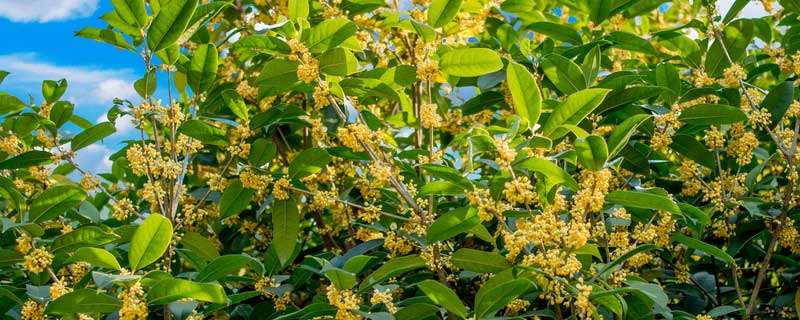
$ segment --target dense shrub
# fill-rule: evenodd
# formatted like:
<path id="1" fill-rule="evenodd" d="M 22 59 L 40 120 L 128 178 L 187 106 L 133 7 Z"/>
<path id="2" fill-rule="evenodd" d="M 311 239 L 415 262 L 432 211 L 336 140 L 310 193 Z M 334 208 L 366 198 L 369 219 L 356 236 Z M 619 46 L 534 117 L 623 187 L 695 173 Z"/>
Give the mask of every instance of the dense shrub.
<path id="1" fill-rule="evenodd" d="M 67 81 L 43 81 L 42 98 L 29 104 L 9 94 L 0 94 L 3 123 L 0 144 L 0 207 L 3 227 L 0 242 L 0 310 L 4 318 L 214 319 L 446 319 L 529 318 L 683 319 L 796 317 L 800 245 L 797 228 L 799 103 L 795 99 L 796 72 L 800 72 L 800 7 L 795 1 L 760 1 L 771 15 L 759 18 L 736 19 L 746 1 L 736 1 L 728 12 L 716 12 L 713 1 L 605 0 L 576 1 L 484 0 L 287 0 L 193 1 L 189 0 L 112 0 L 114 11 L 102 16 L 108 28 L 85 28 L 76 35 L 110 44 L 143 58 L 143 78 L 135 83 L 140 101 L 115 100 L 106 122 L 93 124 L 74 114 L 74 105 L 62 99 Z M 75 152 L 109 137 L 123 121 L 132 121 L 138 131 L 111 157 L 111 172 L 88 173 L 75 161 Z"/>

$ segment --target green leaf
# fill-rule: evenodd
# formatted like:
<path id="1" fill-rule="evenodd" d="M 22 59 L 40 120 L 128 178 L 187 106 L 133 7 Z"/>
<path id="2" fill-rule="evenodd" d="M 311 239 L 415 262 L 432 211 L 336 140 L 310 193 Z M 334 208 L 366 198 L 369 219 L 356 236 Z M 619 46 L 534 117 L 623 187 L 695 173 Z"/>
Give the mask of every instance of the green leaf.
<path id="1" fill-rule="evenodd" d="M 461 48 L 449 51 L 442 55 L 439 64 L 442 71 L 452 76 L 465 77 L 475 77 L 502 70 L 503 64 L 498 54 L 493 50 L 486 48 Z"/>
<path id="2" fill-rule="evenodd" d="M 74 151 L 87 147 L 96 142 L 116 132 L 116 129 L 113 123 L 107 122 L 102 122 L 83 131 L 75 136 L 71 141 L 71 150 Z"/>
<path id="3" fill-rule="evenodd" d="M 199 301 L 215 303 L 227 303 L 228 299 L 222 286 L 216 283 L 200 283 L 182 279 L 172 278 L 167 279 L 159 279 L 147 292 L 147 301 L 152 305 L 161 305 L 187 298 L 193 299 Z"/>
<path id="4" fill-rule="evenodd" d="M 420 195 L 424 196 L 435 195 L 459 195 L 463 194 L 465 189 L 461 185 L 445 180 L 434 180 L 436 181 L 431 181 L 422 186 L 419 191 Z"/>
<path id="5" fill-rule="evenodd" d="M 226 89 L 221 94 L 223 99 L 225 103 L 232 112 L 240 119 L 245 120 L 246 123 L 249 118 L 247 106 L 244 101 L 244 100 L 235 90 L 231 89 Z"/>
<path id="6" fill-rule="evenodd" d="M 652 244 L 642 244 L 633 249 L 632 249 L 616 259 L 610 263 L 605 265 L 598 273 L 593 276 L 589 282 L 590 283 L 594 282 L 597 278 L 604 277 L 608 273 L 612 271 L 615 267 L 620 265 L 630 258 L 641 252 L 649 251 L 657 249 L 658 247 Z"/>
<path id="7" fill-rule="evenodd" d="M 145 8 L 144 0 L 111 0 L 112 4 L 116 12 L 120 18 L 129 24 L 135 25 L 141 27 L 145 26 L 148 17 Z"/>
<path id="8" fill-rule="evenodd" d="M 240 180 L 237 179 L 230 183 L 230 184 L 224 191 L 220 199 L 219 210 L 220 218 L 225 218 L 237 215 L 245 209 L 249 205 L 255 190 L 248 188 L 244 188 Z"/>
<path id="9" fill-rule="evenodd" d="M 168 248 L 172 237 L 173 230 L 172 223 L 165 217 L 159 214 L 152 213 L 148 216 L 136 230 L 131 240 L 128 257 L 131 270 L 135 271 L 149 265 L 159 259 Z"/>
<path id="10" fill-rule="evenodd" d="M 540 61 L 544 73 L 558 90 L 566 94 L 570 94 L 575 93 L 586 88 L 586 80 L 580 67 L 573 61 L 557 54 L 550 54 Z"/>
<path id="11" fill-rule="evenodd" d="M 205 261 L 209 261 L 219 257 L 219 254 L 216 247 L 215 248 L 215 243 L 210 240 L 206 237 L 196 232 L 188 231 L 182 236 L 180 241 L 184 248 L 186 248 L 190 250 L 199 256 Z"/>
<path id="12" fill-rule="evenodd" d="M 542 133 L 546 136 L 555 139 L 561 137 L 566 134 L 569 130 L 559 127 L 566 124 L 577 125 L 598 106 L 599 106 L 610 90 L 606 89 L 593 88 L 579 91 L 570 95 L 560 104 L 555 108 L 542 127 Z"/>
<path id="13" fill-rule="evenodd" d="M 363 291 L 370 288 L 376 284 L 381 282 L 391 277 L 398 276 L 405 273 L 419 269 L 425 268 L 426 266 L 425 260 L 424 260 L 414 253 L 414 255 L 410 255 L 394 258 L 388 261 L 364 279 L 358 290 Z"/>
<path id="14" fill-rule="evenodd" d="M 751 2 L 752 1 L 746 0 L 734 0 L 724 17 L 722 21 L 723 24 L 726 24 L 735 18 L 739 13 L 747 4 Z"/>
<path id="15" fill-rule="evenodd" d="M 452 254 L 451 260 L 454 265 L 462 269 L 478 273 L 498 273 L 511 267 L 511 266 L 507 259 L 498 253 L 482 251 L 468 248 L 461 248 Z"/>
<path id="16" fill-rule="evenodd" d="M 212 44 L 203 44 L 197 46 L 192 56 L 188 67 L 187 76 L 187 81 L 190 87 L 195 94 L 199 94 L 207 91 L 213 86 L 216 79 L 218 64 L 218 52 L 216 47 Z"/>
<path id="17" fill-rule="evenodd" d="M 84 226 L 70 232 L 57 237 L 50 246 L 50 250 L 56 253 L 63 251 L 69 252 L 84 247 L 95 247 L 104 245 L 120 239 L 117 235 L 97 226 L 89 226 Z"/>
<path id="18" fill-rule="evenodd" d="M 462 4 L 462 0 L 433 0 L 430 5 L 427 12 L 427 22 L 431 27 L 436 28 L 442 27 L 452 20 L 458 13 Z"/>
<path id="19" fill-rule="evenodd" d="M 590 135 L 585 138 L 579 138 L 574 143 L 578 158 L 581 164 L 587 169 L 595 171 L 601 170 L 604 166 L 608 158 L 608 148 L 605 141 L 601 136 L 595 135 Z"/>
<path id="20" fill-rule="evenodd" d="M 52 103 L 60 99 L 66 91 L 68 84 L 66 79 L 61 79 L 57 81 L 49 80 L 44 80 L 42 84 L 42 94 L 45 99 L 48 103 Z"/>
<path id="21" fill-rule="evenodd" d="M 349 290 L 355 285 L 356 281 L 356 277 L 354 273 L 338 268 L 328 265 L 322 269 L 323 274 L 326 276 L 337 289 L 344 290 Z"/>
<path id="22" fill-rule="evenodd" d="M 551 184 L 563 184 L 575 191 L 580 189 L 576 180 L 569 174 L 551 161 L 541 158 L 529 158 L 514 165 L 514 167 L 524 169 L 541 173 L 548 179 Z"/>
<path id="23" fill-rule="evenodd" d="M 70 118 L 73 114 L 74 109 L 74 105 L 72 103 L 65 101 L 56 101 L 51 110 L 49 118 L 56 126 L 56 128 L 59 128 L 65 124 Z"/>
<path id="24" fill-rule="evenodd" d="M 0 116 L 9 113 L 14 113 L 18 112 L 22 110 L 26 107 L 26 104 L 16 97 L 0 92 Z"/>
<path id="25" fill-rule="evenodd" d="M 341 76 L 346 76 L 356 72 L 357 71 L 358 61 L 353 53 L 344 48 L 338 47 L 327 51 L 318 57 L 320 68 L 320 73 Z"/>
<path id="26" fill-rule="evenodd" d="M 303 33 L 303 41 L 311 53 L 320 53 L 336 47 L 355 34 L 357 29 L 354 23 L 345 18 L 334 18 L 325 20 Z"/>
<path id="27" fill-rule="evenodd" d="M 73 255 L 68 259 L 66 261 L 67 263 L 86 262 L 92 265 L 110 269 L 119 270 L 121 267 L 115 256 L 106 250 L 98 248 L 86 247 L 82 247 L 77 249 Z"/>
<path id="28" fill-rule="evenodd" d="M 528 125 L 532 127 L 537 123 L 541 112 L 542 102 L 541 94 L 537 84 L 532 74 L 523 66 L 515 62 L 511 61 L 508 65 L 506 70 L 508 87 L 512 95 L 513 106 L 518 115 L 524 119 L 528 119 Z"/>
<path id="29" fill-rule="evenodd" d="M 698 104 L 682 111 L 679 120 L 686 124 L 699 125 L 720 125 L 729 124 L 746 121 L 747 117 L 739 108 L 730 106 L 715 104 Z"/>
<path id="30" fill-rule="evenodd" d="M 602 59 L 602 53 L 599 46 L 595 46 L 585 55 L 581 68 L 588 87 L 594 84 L 600 71 Z"/>
<path id="31" fill-rule="evenodd" d="M 481 288 L 476 296 L 475 307 L 475 315 L 476 319 L 482 319 L 491 317 L 495 313 L 516 298 L 529 290 L 533 285 L 529 279 L 515 279 L 503 283 L 485 290 Z"/>
<path id="32" fill-rule="evenodd" d="M 238 273 L 241 269 L 248 267 L 254 272 L 260 275 L 264 273 L 264 267 L 262 263 L 256 259 L 244 254 L 233 254 L 221 256 L 213 260 L 200 271 L 195 278 L 195 281 L 200 282 L 212 282 L 218 280 L 227 275 Z"/>
<path id="33" fill-rule="evenodd" d="M 637 114 L 626 119 L 614 128 L 608 139 L 609 157 L 613 157 L 627 145 L 628 141 L 640 125 L 651 118 L 651 116 L 647 114 Z"/>
<path id="34" fill-rule="evenodd" d="M 48 303 L 44 313 L 59 315 L 66 315 L 82 313 L 83 314 L 112 313 L 118 310 L 121 306 L 120 301 L 110 295 L 99 293 L 93 289 L 83 288 L 65 294 L 55 300 Z"/>
<path id="35" fill-rule="evenodd" d="M 251 35 L 249 36 L 243 37 L 231 45 L 231 50 L 244 59 L 263 53 L 272 55 L 281 54 L 289 54 L 291 50 L 286 42 L 276 37 L 265 35 Z"/>
<path id="36" fill-rule="evenodd" d="M 272 205 L 273 238 L 272 243 L 281 265 L 285 265 L 293 256 L 297 242 L 300 229 L 300 218 L 295 198 L 291 198 L 284 200 L 276 200 Z"/>
<path id="37" fill-rule="evenodd" d="M 652 56 L 658 56 L 659 54 L 650 42 L 634 34 L 621 31 L 616 31 L 610 33 L 606 38 L 614 43 L 614 47 L 619 49 L 643 53 Z"/>
<path id="38" fill-rule="evenodd" d="M 298 19 L 303 18 L 307 18 L 309 14 L 309 0 L 288 0 L 288 14 L 290 19 L 294 21 L 298 21 Z"/>
<path id="39" fill-rule="evenodd" d="M 692 249 L 702 251 L 719 259 L 729 264 L 734 267 L 736 266 L 735 259 L 723 250 L 699 240 L 685 235 L 677 232 L 673 233 L 671 237 L 673 241 L 683 244 Z"/>
<path id="40" fill-rule="evenodd" d="M 703 142 L 698 141 L 695 135 L 681 134 L 677 134 L 672 137 L 673 143 L 669 146 L 680 154 L 708 168 L 714 168 L 716 165 L 714 155 Z"/>
<path id="41" fill-rule="evenodd" d="M 263 68 L 257 81 L 261 96 L 271 96 L 281 94 L 290 90 L 299 82 L 297 75 L 297 69 L 300 62 L 281 59 L 273 59 L 266 63 L 265 63 Z"/>
<path id="42" fill-rule="evenodd" d="M 680 209 L 682 214 L 687 217 L 691 218 L 695 220 L 703 226 L 705 226 L 711 223 L 710 217 L 706 213 L 699 209 L 687 203 L 678 202 L 678 205 Z"/>
<path id="43" fill-rule="evenodd" d="M 468 179 L 464 177 L 456 170 L 450 167 L 441 165 L 433 164 L 424 164 L 419 166 L 427 173 L 436 178 L 445 180 L 460 187 L 462 189 L 472 189 L 472 183 Z"/>
<path id="44" fill-rule="evenodd" d="M 92 27 L 86 27 L 75 33 L 76 36 L 109 44 L 121 49 L 125 49 L 127 50 L 134 51 L 135 49 L 132 45 L 127 42 L 123 35 L 119 33 L 109 29 L 103 29 Z"/>
<path id="45" fill-rule="evenodd" d="M 207 144 L 222 146 L 227 144 L 227 141 L 225 131 L 217 127 L 212 126 L 203 121 L 195 119 L 191 119 L 183 122 L 177 131 Z"/>
<path id="46" fill-rule="evenodd" d="M 473 207 L 462 207 L 450 211 L 443 214 L 432 223 L 428 229 L 427 236 L 427 241 L 430 243 L 444 241 L 461 233 L 467 232 L 481 222 L 477 215 L 477 209 Z"/>
<path id="47" fill-rule="evenodd" d="M 13 181 L 9 178 L 0 176 L 0 198 L 4 199 L 9 207 L 18 211 L 27 211 L 27 200 L 22 194 L 16 187 Z"/>
<path id="48" fill-rule="evenodd" d="M 303 151 L 294 158 L 290 164 L 288 169 L 289 179 L 299 179 L 316 173 L 322 170 L 331 161 L 331 157 L 324 149 L 318 148 L 311 148 Z"/>
<path id="49" fill-rule="evenodd" d="M 251 144 L 250 154 L 249 152 L 248 157 L 248 162 L 254 166 L 259 167 L 264 165 L 273 159 L 276 154 L 277 150 L 276 145 L 272 142 L 264 138 L 260 138 L 256 140 Z"/>
<path id="50" fill-rule="evenodd" d="M 86 193 L 83 189 L 73 185 L 59 185 L 48 188 L 37 194 L 32 200 L 28 217 L 28 221 L 36 223 L 46 221 L 54 218 L 79 205 L 86 197 Z"/>
<path id="51" fill-rule="evenodd" d="M 721 38 L 722 38 L 728 53 L 727 55 L 718 41 L 714 41 L 706 54 L 705 65 L 705 70 L 709 76 L 715 77 L 719 77 L 726 68 L 731 65 L 727 57 L 729 55 L 731 60 L 736 64 L 745 56 L 747 47 L 751 42 L 754 36 L 754 29 L 752 21 L 748 19 L 740 19 L 732 22 L 726 25 L 722 32 Z"/>
<path id="52" fill-rule="evenodd" d="M 772 116 L 772 124 L 776 126 L 786 113 L 794 98 L 794 83 L 791 81 L 785 81 L 772 88 L 763 100 L 761 104 L 761 108 L 766 108 Z"/>
<path id="53" fill-rule="evenodd" d="M 140 79 L 134 82 L 134 88 L 137 93 L 143 98 L 147 99 L 148 97 L 152 96 L 155 91 L 157 87 L 156 70 L 150 70 Z"/>
<path id="54" fill-rule="evenodd" d="M 465 306 L 456 293 L 446 286 L 436 281 L 428 279 L 417 283 L 417 285 L 424 294 L 435 303 L 445 308 L 445 309 L 461 318 L 466 318 L 467 310 Z"/>
<path id="55" fill-rule="evenodd" d="M 188 41 L 196 32 L 224 9 L 233 5 L 231 1 L 227 0 L 228 1 L 215 1 L 200 5 L 198 5 L 187 25 L 182 32 L 175 43 L 181 45 Z"/>
<path id="56" fill-rule="evenodd" d="M 543 34 L 555 40 L 570 43 L 574 45 L 582 45 L 582 40 L 580 34 L 574 29 L 564 24 L 543 21 L 539 22 L 535 22 L 528 26 L 529 29 L 537 33 Z"/>
<path id="57" fill-rule="evenodd" d="M 607 194 L 605 200 L 609 203 L 622 205 L 627 207 L 656 210 L 661 210 L 673 213 L 680 214 L 681 212 L 677 204 L 667 196 L 648 192 L 626 191 L 614 191 Z"/>
<path id="58" fill-rule="evenodd" d="M 194 13 L 199 0 L 173 0 L 163 2 L 158 13 L 148 28 L 147 39 L 148 46 L 153 52 L 157 52 L 170 46 L 175 43 L 186 29 Z"/>
<path id="59" fill-rule="evenodd" d="M 52 154 L 46 151 L 36 150 L 31 150 L 18 155 L 0 162 L 0 170 L 13 169 L 18 169 L 42 165 L 52 162 Z"/>

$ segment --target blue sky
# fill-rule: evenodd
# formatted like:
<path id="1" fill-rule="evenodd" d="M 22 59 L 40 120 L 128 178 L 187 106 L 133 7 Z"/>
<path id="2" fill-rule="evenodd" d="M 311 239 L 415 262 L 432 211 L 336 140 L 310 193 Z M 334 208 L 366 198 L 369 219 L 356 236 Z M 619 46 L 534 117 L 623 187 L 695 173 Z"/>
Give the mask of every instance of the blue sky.
<path id="1" fill-rule="evenodd" d="M 0 0 L 0 37 L 6 40 L 0 48 L 0 69 L 11 73 L 0 86 L 0 90 L 16 95 L 26 101 L 29 94 L 34 97 L 38 104 L 41 100 L 41 81 L 47 79 L 57 80 L 65 77 L 69 82 L 69 87 L 63 98 L 75 103 L 75 113 L 94 122 L 105 120 L 104 114 L 109 108 L 114 97 L 125 98 L 138 101 L 133 85 L 134 81 L 141 77 L 142 61 L 136 54 L 120 50 L 108 45 L 74 36 L 75 31 L 87 26 L 104 27 L 104 22 L 98 19 L 102 14 L 111 10 L 110 0 Z M 96 172 L 105 172 L 111 164 L 103 159 L 120 146 L 119 141 L 132 134 L 133 128 L 124 119 L 117 122 L 118 133 L 99 144 L 91 146 L 79 152 L 77 161 L 86 169 Z"/>

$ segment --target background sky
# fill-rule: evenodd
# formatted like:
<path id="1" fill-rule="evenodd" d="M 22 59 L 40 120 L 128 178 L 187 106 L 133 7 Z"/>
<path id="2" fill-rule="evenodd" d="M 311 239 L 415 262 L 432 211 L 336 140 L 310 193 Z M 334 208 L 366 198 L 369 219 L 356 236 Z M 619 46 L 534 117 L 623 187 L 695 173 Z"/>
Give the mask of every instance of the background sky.
<path id="1" fill-rule="evenodd" d="M 106 121 L 105 112 L 110 108 L 115 97 L 138 102 L 138 96 L 133 88 L 133 82 L 142 76 L 143 65 L 140 57 L 133 53 L 117 49 L 109 45 L 74 36 L 75 32 L 86 26 L 105 27 L 105 23 L 98 19 L 102 14 L 112 10 L 111 0 L 0 0 L 0 37 L 5 40 L 0 49 L 0 69 L 11 73 L 0 86 L 0 91 L 6 91 L 27 101 L 29 94 L 37 103 L 41 101 L 41 81 L 67 78 L 69 87 L 63 98 L 75 104 L 75 113 L 91 121 L 97 122 Z M 121 119 L 116 122 L 118 132 L 103 141 L 79 151 L 77 160 L 81 167 L 92 172 L 107 172 L 111 163 L 106 159 L 112 152 L 120 147 L 119 143 L 133 134 L 135 130 L 127 119 Z M 741 17 L 759 17 L 766 14 L 758 1 L 753 1 L 740 13 Z M 718 1 L 719 12 L 726 13 L 734 0 Z"/>
<path id="2" fill-rule="evenodd" d="M 0 48 L 0 69 L 11 73 L 0 86 L 0 91 L 5 91 L 15 95 L 27 102 L 29 94 L 38 103 L 42 102 L 41 91 L 41 81 L 46 79 L 55 80 L 66 78 L 69 84 L 67 92 L 62 98 L 75 104 L 75 113 L 93 122 L 107 121 L 104 114 L 112 105 L 112 100 L 117 97 L 136 102 L 140 100 L 133 87 L 133 82 L 140 77 L 143 67 L 141 58 L 133 53 L 117 49 L 109 45 L 74 36 L 75 32 L 86 26 L 105 27 L 105 23 L 98 19 L 102 14 L 111 10 L 110 0 L 0 0 L 0 37 L 6 40 Z M 106 172 L 111 167 L 107 157 L 120 146 L 119 142 L 133 133 L 133 127 L 125 119 L 117 120 L 117 133 L 101 142 L 79 151 L 77 160 L 81 167 L 94 172 Z"/>

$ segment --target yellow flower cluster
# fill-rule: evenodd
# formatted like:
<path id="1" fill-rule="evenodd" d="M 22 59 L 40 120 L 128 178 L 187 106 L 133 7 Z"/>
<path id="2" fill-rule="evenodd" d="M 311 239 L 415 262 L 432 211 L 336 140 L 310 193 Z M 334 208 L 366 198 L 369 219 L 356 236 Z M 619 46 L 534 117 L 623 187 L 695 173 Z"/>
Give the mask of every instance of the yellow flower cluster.
<path id="1" fill-rule="evenodd" d="M 282 177 L 278 180 L 274 184 L 272 193 L 275 198 L 279 200 L 285 200 L 289 198 L 289 191 L 290 183 L 287 179 Z"/>
<path id="2" fill-rule="evenodd" d="M 362 317 L 356 313 L 362 301 L 359 295 L 350 290 L 339 290 L 333 285 L 329 285 L 327 288 L 326 296 L 330 305 L 334 306 L 337 309 L 336 320 L 350 320 L 361 319 Z"/>
<path id="3" fill-rule="evenodd" d="M 575 195 L 572 214 L 581 217 L 588 213 L 597 212 L 601 210 L 604 204 L 605 196 L 608 192 L 611 178 L 611 171 L 607 169 L 603 169 L 598 171 L 585 170 L 581 172 L 580 181 L 581 190 Z"/>
<path id="4" fill-rule="evenodd" d="M 714 79 L 710 77 L 701 69 L 694 69 L 692 72 L 692 77 L 691 82 L 697 87 L 703 87 L 712 85 L 715 83 Z"/>
<path id="5" fill-rule="evenodd" d="M 48 268 L 51 264 L 54 256 L 46 250 L 42 248 L 35 248 L 27 254 L 24 258 L 24 268 L 29 272 L 34 273 L 38 273 L 42 272 Z"/>
<path id="6" fill-rule="evenodd" d="M 317 59 L 313 57 L 303 43 L 296 39 L 291 39 L 288 43 L 292 53 L 289 57 L 290 60 L 301 62 L 297 69 L 297 75 L 300 80 L 306 83 L 310 83 L 319 79 L 319 63 Z"/>
<path id="7" fill-rule="evenodd" d="M 4 152 L 10 156 L 16 155 L 20 153 L 24 150 L 22 143 L 16 135 L 12 134 L 11 135 L 0 138 L 0 151 Z"/>
<path id="8" fill-rule="evenodd" d="M 122 303 L 119 313 L 119 320 L 146 320 L 148 316 L 147 302 L 145 297 L 145 293 L 140 282 L 137 281 L 127 288 L 122 291 L 118 296 Z"/>
<path id="9" fill-rule="evenodd" d="M 398 235 L 395 232 L 391 231 L 386 234 L 384 241 L 384 247 L 390 251 L 391 256 L 401 256 L 409 253 L 413 248 L 412 243 L 407 239 Z"/>
<path id="10" fill-rule="evenodd" d="M 248 123 L 242 123 L 229 131 L 229 138 L 228 136 L 229 144 L 227 150 L 230 154 L 245 158 L 249 155 L 250 151 L 250 144 L 246 140 L 255 134 L 249 127 Z"/>
<path id="11" fill-rule="evenodd" d="M 384 305 L 389 313 L 394 314 L 396 313 L 398 309 L 393 302 L 393 298 L 391 290 L 382 290 L 374 289 L 370 299 L 370 303 L 374 305 L 380 304 L 384 304 Z"/>
<path id="12" fill-rule="evenodd" d="M 122 221 L 135 214 L 136 212 L 132 202 L 129 198 L 122 198 L 115 201 L 112 206 L 112 216 L 116 219 Z"/>
<path id="13" fill-rule="evenodd" d="M 21 312 L 21 320 L 45 320 L 45 306 L 32 299 L 28 299 L 22 307 Z"/>
<path id="14" fill-rule="evenodd" d="M 425 58 L 417 64 L 416 68 L 417 77 L 422 80 L 428 81 L 432 81 L 436 78 L 439 73 L 439 65 L 437 61 L 429 58 Z"/>
<path id="15" fill-rule="evenodd" d="M 80 184 L 82 188 L 88 191 L 90 191 L 100 186 L 100 180 L 97 178 L 93 176 L 88 174 L 84 174 L 80 180 Z"/>
<path id="16" fill-rule="evenodd" d="M 721 84 L 728 87 L 739 87 L 739 81 L 744 80 L 746 76 L 745 70 L 738 64 L 733 64 L 724 70 L 723 75 L 723 79 L 721 80 Z"/>
<path id="17" fill-rule="evenodd" d="M 441 117 L 437 114 L 437 106 L 434 104 L 430 104 L 426 103 L 421 105 L 420 110 L 420 122 L 423 128 L 427 128 L 429 129 L 433 128 L 437 128 L 441 126 L 442 121 Z"/>
<path id="18" fill-rule="evenodd" d="M 704 139 L 706 146 L 710 149 L 715 150 L 724 148 L 725 143 L 725 139 L 723 134 L 716 126 L 712 125 L 706 132 Z"/>
<path id="19" fill-rule="evenodd" d="M 247 169 L 239 173 L 239 178 L 243 186 L 255 190 L 259 194 L 263 194 L 267 190 L 268 186 L 272 181 L 271 177 L 267 175 L 263 175 L 256 172 L 250 169 Z"/>
<path id="20" fill-rule="evenodd" d="M 337 128 L 337 137 L 341 143 L 343 145 L 352 149 L 353 151 L 358 152 L 365 151 L 361 143 L 369 145 L 375 143 L 374 134 L 367 126 L 361 123 L 354 123 L 346 126 Z"/>
<path id="21" fill-rule="evenodd" d="M 508 141 L 504 139 L 498 138 L 494 139 L 495 148 L 499 156 L 494 161 L 502 168 L 510 168 L 511 164 L 515 159 L 517 155 L 517 151 L 509 145 Z"/>
<path id="22" fill-rule="evenodd" d="M 33 246 L 33 240 L 27 233 L 23 233 L 18 237 L 16 238 L 16 242 L 17 244 L 15 249 L 18 253 L 23 254 L 25 254 L 31 250 Z"/>
<path id="23" fill-rule="evenodd" d="M 530 306 L 530 302 L 526 300 L 517 298 L 513 300 L 508 304 L 505 306 L 506 314 L 511 315 L 517 315 L 522 311 L 523 311 Z"/>
<path id="24" fill-rule="evenodd" d="M 590 319 L 594 313 L 594 307 L 589 299 L 591 293 L 593 288 L 591 284 L 584 284 L 581 278 L 576 286 L 578 290 L 578 294 L 573 304 L 577 312 L 578 318 Z"/>
<path id="25" fill-rule="evenodd" d="M 536 200 L 536 194 L 530 180 L 527 176 L 520 176 L 505 183 L 503 193 L 507 201 L 513 204 L 519 204 L 528 205 L 533 204 Z"/>
<path id="26" fill-rule="evenodd" d="M 57 299 L 63 295 L 72 291 L 72 289 L 66 286 L 63 281 L 57 281 L 59 282 L 55 282 L 50 286 L 49 290 L 50 298 L 54 300 Z"/>
<path id="27" fill-rule="evenodd" d="M 490 221 L 496 216 L 500 216 L 504 211 L 512 209 L 509 205 L 497 200 L 493 199 L 489 190 L 482 188 L 475 188 L 472 190 L 467 192 L 466 195 L 470 205 L 478 207 L 478 215 L 481 221 Z"/>
<path id="28" fill-rule="evenodd" d="M 745 165 L 750 163 L 753 156 L 753 151 L 759 146 L 759 141 L 756 135 L 751 131 L 747 131 L 742 123 L 736 123 L 731 126 L 730 133 L 731 137 L 733 138 L 727 147 L 726 152 L 729 155 L 736 158 L 736 163 L 740 165 Z"/>

